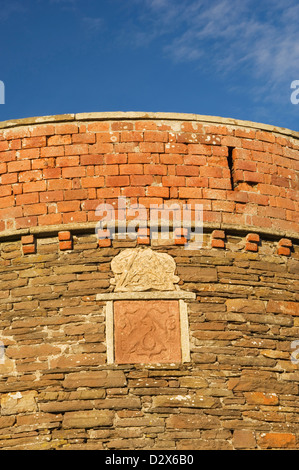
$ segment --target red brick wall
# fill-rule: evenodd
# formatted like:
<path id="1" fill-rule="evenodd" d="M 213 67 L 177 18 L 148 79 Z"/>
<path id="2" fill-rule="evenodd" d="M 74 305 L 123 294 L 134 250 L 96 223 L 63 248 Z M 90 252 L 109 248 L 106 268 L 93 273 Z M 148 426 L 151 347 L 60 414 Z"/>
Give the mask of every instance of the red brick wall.
<path id="1" fill-rule="evenodd" d="M 16 230 L 30 227 L 96 221 L 94 210 L 98 204 L 105 201 L 109 202 L 119 196 L 125 196 L 148 207 L 152 203 L 172 202 L 187 203 L 202 203 L 204 207 L 204 221 L 210 223 L 257 228 L 265 231 L 295 234 L 299 232 L 298 210 L 298 192 L 299 150 L 298 135 L 279 129 L 260 130 L 251 123 L 212 123 L 173 116 L 168 118 L 138 119 L 127 115 L 127 119 L 98 119 L 84 120 L 84 116 L 75 116 L 66 122 L 39 122 L 33 120 L 30 124 L 20 121 L 13 126 L 9 123 L 0 130 L 0 167 L 1 177 L 0 198 L 0 230 Z M 233 172 L 228 168 L 229 147 L 232 153 Z"/>

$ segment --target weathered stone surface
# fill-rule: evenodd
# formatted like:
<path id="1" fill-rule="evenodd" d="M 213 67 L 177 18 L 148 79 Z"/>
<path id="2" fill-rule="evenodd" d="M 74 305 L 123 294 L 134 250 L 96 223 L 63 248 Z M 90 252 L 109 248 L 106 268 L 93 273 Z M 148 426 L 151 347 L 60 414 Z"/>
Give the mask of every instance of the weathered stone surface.
<path id="1" fill-rule="evenodd" d="M 256 441 L 255 437 L 254 432 L 250 431 L 239 430 L 235 430 L 233 436 L 233 444 L 236 450 L 237 449 L 252 449 L 256 447 Z"/>
<path id="2" fill-rule="evenodd" d="M 87 429 L 100 427 L 105 426 L 112 426 L 113 423 L 114 413 L 113 411 L 101 410 L 84 410 L 86 411 L 69 412 L 65 413 L 63 418 L 62 427 L 65 429 Z"/>
<path id="3" fill-rule="evenodd" d="M 88 387 L 93 388 L 106 387 L 104 388 L 113 387 L 122 387 L 126 386 L 126 379 L 123 371 L 117 371 L 93 371 L 73 373 L 67 375 L 63 383 L 64 388 L 71 389 L 75 389 L 81 387 Z"/>

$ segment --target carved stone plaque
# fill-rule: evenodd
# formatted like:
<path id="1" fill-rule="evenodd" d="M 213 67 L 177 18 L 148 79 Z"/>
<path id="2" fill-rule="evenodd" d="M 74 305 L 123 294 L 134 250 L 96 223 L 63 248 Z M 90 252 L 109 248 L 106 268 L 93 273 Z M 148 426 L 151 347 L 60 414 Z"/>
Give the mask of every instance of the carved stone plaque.
<path id="1" fill-rule="evenodd" d="M 139 300 L 135 301 L 115 301 L 114 304 L 115 362 L 119 364 L 132 363 L 162 363 L 181 362 L 181 340 L 180 325 L 179 302 L 176 300 Z"/>

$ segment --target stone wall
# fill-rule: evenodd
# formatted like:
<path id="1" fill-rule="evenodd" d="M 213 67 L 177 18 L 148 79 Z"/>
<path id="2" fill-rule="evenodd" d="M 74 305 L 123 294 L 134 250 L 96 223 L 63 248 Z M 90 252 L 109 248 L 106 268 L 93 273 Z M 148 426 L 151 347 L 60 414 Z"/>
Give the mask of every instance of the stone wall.
<path id="1" fill-rule="evenodd" d="M 287 130 L 251 123 L 189 115 L 154 115 L 117 113 L 50 117 L 2 123 L 0 127 L 0 163 L 1 175 L 0 198 L 0 344 L 4 345 L 0 358 L 0 449 L 164 449 L 185 450 L 208 449 L 298 449 L 298 351 L 299 309 L 298 134 Z M 107 362 L 106 302 L 98 296 L 113 291 L 111 262 L 120 252 L 149 246 L 155 253 L 167 253 L 175 262 L 179 290 L 194 293 L 194 299 L 185 299 L 188 313 L 190 362 L 119 364 Z M 189 250 L 175 237 L 168 239 L 98 240 L 95 231 L 97 205 L 102 202 L 114 203 L 118 196 L 126 196 L 131 203 L 139 202 L 145 206 L 160 202 L 199 203 L 204 205 L 203 246 L 196 250 Z"/>

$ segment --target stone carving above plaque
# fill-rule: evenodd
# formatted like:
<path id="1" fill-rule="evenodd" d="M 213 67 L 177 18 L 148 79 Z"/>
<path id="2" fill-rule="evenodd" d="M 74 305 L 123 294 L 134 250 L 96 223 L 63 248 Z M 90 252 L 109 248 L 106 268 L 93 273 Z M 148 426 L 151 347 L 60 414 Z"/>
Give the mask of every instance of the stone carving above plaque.
<path id="1" fill-rule="evenodd" d="M 144 249 L 139 248 L 135 249 L 127 249 L 123 251 L 112 260 L 111 267 L 115 277 L 111 279 L 111 283 L 114 287 L 114 292 L 138 292 L 154 290 L 159 291 L 170 291 L 179 290 L 179 286 L 175 285 L 179 282 L 179 277 L 175 275 L 176 264 L 173 258 L 169 254 L 155 252 L 149 248 Z"/>

